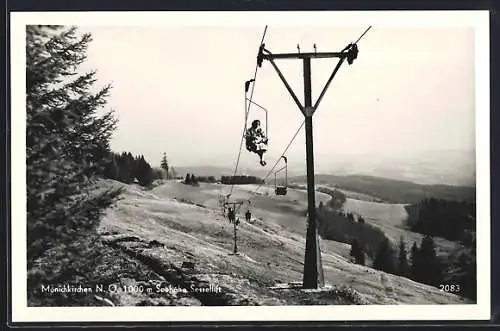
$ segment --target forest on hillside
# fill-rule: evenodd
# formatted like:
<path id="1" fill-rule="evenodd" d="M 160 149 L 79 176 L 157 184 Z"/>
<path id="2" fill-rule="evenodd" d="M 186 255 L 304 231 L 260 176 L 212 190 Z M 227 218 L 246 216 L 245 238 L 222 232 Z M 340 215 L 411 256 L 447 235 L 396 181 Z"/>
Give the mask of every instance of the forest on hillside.
<path id="1" fill-rule="evenodd" d="M 447 290 L 471 299 L 476 300 L 476 281 L 477 273 L 475 244 L 457 249 L 448 255 L 438 255 L 434 238 L 430 235 L 425 235 L 421 242 L 407 243 L 401 237 L 399 243 L 391 242 L 382 230 L 364 221 L 362 217 L 347 214 L 320 204 L 318 211 L 318 231 L 322 238 L 346 243 L 351 245 L 351 255 L 355 264 L 369 265 L 375 269 L 409 278 L 413 280 Z"/>
<path id="2" fill-rule="evenodd" d="M 408 207 L 408 210 L 415 209 L 414 215 L 408 219 L 408 224 L 412 231 L 434 236 L 442 237 L 452 241 L 461 241 L 465 246 L 470 246 L 474 244 L 474 238 L 476 230 L 476 206 L 475 202 L 456 201 L 432 198 L 421 200 L 418 204 Z"/>

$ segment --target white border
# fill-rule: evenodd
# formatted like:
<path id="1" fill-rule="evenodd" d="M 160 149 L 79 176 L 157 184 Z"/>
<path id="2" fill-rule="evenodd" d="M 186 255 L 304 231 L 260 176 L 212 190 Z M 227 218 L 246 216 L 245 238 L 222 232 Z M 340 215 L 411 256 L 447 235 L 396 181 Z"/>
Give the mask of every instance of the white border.
<path id="1" fill-rule="evenodd" d="M 489 81 L 489 11 L 447 11 L 335 12 L 318 12 L 67 12 L 11 13 L 11 102 L 11 123 L 12 223 L 12 322 L 127 321 L 284 321 L 331 320 L 336 321 L 375 320 L 490 320 L 490 200 Z M 395 27 L 465 27 L 475 27 L 476 73 L 476 144 L 477 207 L 477 251 L 478 303 L 474 305 L 457 305 L 337 306 L 219 307 L 140 307 L 92 308 L 41 308 L 27 307 L 26 270 L 26 182 L 25 125 L 25 26 L 31 24 L 89 25 L 100 26 L 263 26 L 268 24 L 270 29 L 277 26 L 320 25 L 354 26 Z"/>

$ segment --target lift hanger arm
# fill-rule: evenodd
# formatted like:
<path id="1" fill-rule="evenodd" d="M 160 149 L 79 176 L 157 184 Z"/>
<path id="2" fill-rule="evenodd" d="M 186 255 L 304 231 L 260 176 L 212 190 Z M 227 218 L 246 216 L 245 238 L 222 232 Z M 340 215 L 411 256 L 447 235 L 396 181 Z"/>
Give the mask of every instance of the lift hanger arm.
<path id="1" fill-rule="evenodd" d="M 251 100 L 247 98 L 247 102 L 248 101 L 252 104 L 267 112 L 267 109 L 266 108 Z"/>
<path id="2" fill-rule="evenodd" d="M 281 171 L 286 169 L 286 166 L 283 166 L 283 167 L 275 171 L 275 174 Z"/>

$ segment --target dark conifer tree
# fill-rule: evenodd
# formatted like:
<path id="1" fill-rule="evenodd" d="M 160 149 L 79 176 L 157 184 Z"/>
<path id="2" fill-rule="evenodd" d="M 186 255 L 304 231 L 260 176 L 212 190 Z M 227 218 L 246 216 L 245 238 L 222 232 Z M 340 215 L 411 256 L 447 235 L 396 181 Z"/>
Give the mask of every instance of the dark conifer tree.
<path id="1" fill-rule="evenodd" d="M 410 254 L 410 278 L 416 281 L 420 281 L 421 277 L 420 272 L 421 274 L 421 266 L 419 258 L 419 248 L 416 242 L 414 242 L 411 249 Z"/>
<path id="2" fill-rule="evenodd" d="M 419 252 L 419 257 L 422 273 L 421 282 L 432 285 L 438 286 L 442 279 L 442 270 L 436 255 L 435 244 L 433 238 L 427 235 L 422 239 Z"/>
<path id="3" fill-rule="evenodd" d="M 98 111 L 105 106 L 110 87 L 106 87 L 96 92 L 94 84 L 96 80 L 94 72 L 79 74 L 77 68 L 86 58 L 86 51 L 91 39 L 90 35 L 77 36 L 76 28 L 32 25 L 26 27 L 26 126 L 27 204 L 27 243 L 28 301 L 40 295 L 40 284 L 70 283 L 77 276 L 85 278 L 93 269 L 93 263 L 100 257 L 97 231 L 102 211 L 111 205 L 120 194 L 120 190 L 96 190 L 96 179 L 103 174 L 111 154 L 109 146 L 111 134 L 115 128 L 116 121 L 111 111 L 98 116 Z"/>
<path id="4" fill-rule="evenodd" d="M 395 273 L 394 253 L 389 241 L 386 237 L 381 243 L 375 257 L 373 265 L 374 268 L 388 273 Z"/>
<path id="5" fill-rule="evenodd" d="M 149 186 L 153 181 L 154 177 L 154 173 L 152 168 L 148 162 L 145 159 L 143 155 L 142 155 L 137 158 L 134 166 L 135 170 L 135 177 L 140 185 L 145 186 Z"/>
<path id="6" fill-rule="evenodd" d="M 350 255 L 354 257 L 357 264 L 364 265 L 365 263 L 365 253 L 363 249 L 359 243 L 355 238 L 352 242 L 351 247 Z"/>
<path id="7" fill-rule="evenodd" d="M 406 247 L 403 237 L 401 237 L 400 240 L 399 245 L 398 266 L 398 274 L 402 276 L 408 276 L 409 270 Z"/>
<path id="8" fill-rule="evenodd" d="M 191 184 L 191 177 L 190 173 L 187 173 L 184 181 L 185 184 Z"/>
<path id="9" fill-rule="evenodd" d="M 169 164 L 166 155 L 166 153 L 164 153 L 161 162 L 161 168 L 164 169 L 167 175 L 167 180 L 169 177 Z"/>

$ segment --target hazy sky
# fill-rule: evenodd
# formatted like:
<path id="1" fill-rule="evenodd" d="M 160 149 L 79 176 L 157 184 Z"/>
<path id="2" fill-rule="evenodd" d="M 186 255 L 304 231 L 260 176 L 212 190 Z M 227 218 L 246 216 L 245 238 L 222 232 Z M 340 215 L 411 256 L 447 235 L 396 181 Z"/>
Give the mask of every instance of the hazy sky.
<path id="1" fill-rule="evenodd" d="M 100 84 L 113 83 L 109 107 L 116 110 L 120 122 L 112 143 L 113 150 L 142 154 L 156 166 L 162 155 L 165 151 L 173 165 L 192 165 L 218 159 L 218 164 L 234 165 L 244 123 L 244 81 L 253 77 L 259 43 L 264 27 L 209 27 L 149 28 L 84 27 L 80 31 L 92 33 L 93 39 L 88 51 L 88 60 L 82 69 L 97 69 Z M 359 44 L 360 54 L 352 66 L 345 63 L 337 74 L 314 117 L 314 141 L 317 164 L 344 153 L 368 154 L 417 152 L 440 149 L 474 149 L 474 30 L 465 28 L 397 28 L 373 26 Z M 253 100 L 269 109 L 269 157 L 279 156 L 303 120 L 302 115 L 269 62 L 265 61 L 258 73 Z M 298 43 L 303 51 L 312 51 L 315 42 L 319 51 L 339 51 L 363 32 L 366 26 L 346 28 L 332 27 L 270 27 L 265 40 L 266 48 L 275 53 L 295 52 Z M 313 103 L 315 101 L 338 59 L 312 60 Z M 279 60 L 278 65 L 303 103 L 302 63 L 298 60 Z M 303 128 L 288 153 L 289 158 L 305 159 L 305 137 Z M 242 164 L 256 163 L 257 156 L 244 150 Z M 248 117 L 264 120 L 264 113 L 253 106 Z"/>

